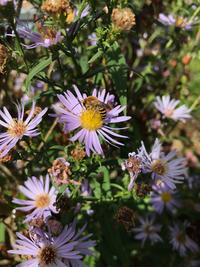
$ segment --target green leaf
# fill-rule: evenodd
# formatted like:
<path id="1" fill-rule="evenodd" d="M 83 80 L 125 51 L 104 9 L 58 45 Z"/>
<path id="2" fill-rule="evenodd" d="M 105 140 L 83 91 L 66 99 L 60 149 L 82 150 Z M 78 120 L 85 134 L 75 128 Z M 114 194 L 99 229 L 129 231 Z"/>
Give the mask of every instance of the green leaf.
<path id="1" fill-rule="evenodd" d="M 102 50 L 98 50 L 96 54 L 92 56 L 92 57 L 88 62 L 89 64 L 94 62 L 95 61 L 103 55 L 103 51 Z"/>
<path id="2" fill-rule="evenodd" d="M 48 66 L 52 63 L 52 59 L 50 56 L 48 59 L 44 59 L 44 58 L 35 66 L 31 69 L 26 79 L 25 83 L 25 87 L 27 91 L 29 90 L 31 83 L 32 80 L 34 76 L 35 76 L 41 72 Z"/>
<path id="3" fill-rule="evenodd" d="M 120 98 L 120 102 L 122 105 L 126 105 L 127 103 L 127 78 L 128 74 L 126 60 L 124 56 L 121 52 L 119 45 L 115 42 L 109 50 L 107 54 L 107 62 L 108 60 L 107 66 L 113 82 L 115 86 L 119 96 L 121 96 Z"/>
<path id="4" fill-rule="evenodd" d="M 5 225 L 2 223 L 0 223 L 0 243 L 6 242 L 5 241 Z"/>
<path id="5" fill-rule="evenodd" d="M 104 194 L 106 198 L 110 198 L 112 197 L 111 190 L 110 181 L 110 177 L 108 169 L 104 166 L 100 167 L 98 170 L 98 172 L 102 172 L 103 174 L 103 179 L 102 190 L 103 190 L 105 194 Z"/>

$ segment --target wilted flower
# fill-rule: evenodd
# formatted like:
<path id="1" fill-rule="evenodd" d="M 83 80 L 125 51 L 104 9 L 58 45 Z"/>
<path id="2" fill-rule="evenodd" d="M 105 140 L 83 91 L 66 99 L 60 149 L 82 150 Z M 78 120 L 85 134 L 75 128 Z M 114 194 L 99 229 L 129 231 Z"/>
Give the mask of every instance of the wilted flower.
<path id="1" fill-rule="evenodd" d="M 30 221 L 34 219 L 41 218 L 45 221 L 52 213 L 57 213 L 58 211 L 56 209 L 55 205 L 57 194 L 57 193 L 54 187 L 50 187 L 49 175 L 46 175 L 46 179 L 44 179 L 41 175 L 39 180 L 35 177 L 29 178 L 28 179 L 24 184 L 26 186 L 20 186 L 19 189 L 29 200 L 23 200 L 14 198 L 12 203 L 18 204 L 22 206 L 15 209 L 31 213 L 26 216 L 25 222 Z"/>
<path id="2" fill-rule="evenodd" d="M 156 97 L 156 102 L 155 100 L 154 105 L 158 111 L 159 110 L 164 116 L 164 117 L 173 119 L 173 120 L 177 121 L 179 120 L 185 122 L 185 120 L 190 119 L 191 117 L 190 112 L 192 111 L 185 106 L 186 105 L 181 105 L 180 107 L 176 108 L 177 106 L 180 102 L 179 100 L 171 99 L 170 101 L 170 96 L 166 95 L 168 96 Z"/>
<path id="3" fill-rule="evenodd" d="M 142 145 L 138 151 L 138 156 L 141 158 L 142 162 L 142 171 L 145 173 L 152 173 L 152 178 L 157 180 L 161 180 L 165 185 L 172 189 L 176 189 L 175 183 L 182 183 L 186 174 L 187 169 L 185 168 L 186 164 L 185 158 L 174 158 L 177 156 L 176 151 L 172 151 L 165 155 L 161 150 L 161 144 L 158 139 L 156 139 L 151 151 L 150 154 L 148 154 L 144 145 L 142 141 Z"/>
<path id="4" fill-rule="evenodd" d="M 60 122 L 64 124 L 64 131 L 65 133 L 77 130 L 77 133 L 69 140 L 74 141 L 79 140 L 80 142 L 85 144 L 86 152 L 89 157 L 91 151 L 100 154 L 104 154 L 100 142 L 100 137 L 110 144 L 115 145 L 124 145 L 112 138 L 115 137 L 128 138 L 125 136 L 121 135 L 114 132 L 115 128 L 112 128 L 106 125 L 112 123 L 117 123 L 126 121 L 131 118 L 127 116 L 119 116 L 119 113 L 125 109 L 125 106 L 122 107 L 118 104 L 115 108 L 109 106 L 109 101 L 112 96 L 108 92 L 107 95 L 105 89 L 99 92 L 95 88 L 91 96 L 87 97 L 87 94 L 81 94 L 77 87 L 75 87 L 77 98 L 68 90 L 64 95 L 58 95 L 59 100 L 64 106 L 64 108 L 60 107 L 55 107 Z"/>
<path id="5" fill-rule="evenodd" d="M 181 227 L 175 223 L 174 226 L 169 227 L 170 231 L 170 242 L 172 245 L 174 250 L 178 251 L 180 255 L 181 256 L 185 256 L 188 250 L 194 253 L 198 251 L 198 245 L 188 236 L 186 232 L 186 228 L 189 227 L 189 223 L 185 221 L 181 226 Z"/>
<path id="6" fill-rule="evenodd" d="M 115 218 L 118 223 L 123 225 L 127 231 L 128 231 L 132 230 L 135 225 L 136 216 L 133 210 L 125 206 L 121 207 L 120 207 L 117 211 L 115 215 Z"/>
<path id="7" fill-rule="evenodd" d="M 54 182 L 58 185 L 64 184 L 68 184 L 70 183 L 72 184 L 79 185 L 80 183 L 74 180 L 71 180 L 70 178 L 71 172 L 70 167 L 70 163 L 68 162 L 63 158 L 56 158 L 58 159 L 54 160 L 52 167 L 48 169 L 48 172 L 51 176 Z"/>
<path id="8" fill-rule="evenodd" d="M 50 27 L 46 26 L 44 26 L 38 23 L 37 25 L 38 29 L 38 32 L 33 32 L 32 30 L 25 26 L 19 26 L 18 30 L 17 30 L 20 37 L 23 38 L 30 40 L 30 41 L 34 43 L 30 45 L 23 45 L 28 49 L 30 49 L 35 48 L 41 46 L 47 48 L 53 45 L 55 45 L 62 40 L 61 32 L 54 29 Z"/>
<path id="9" fill-rule="evenodd" d="M 135 180 L 136 180 L 138 175 L 141 171 L 142 167 L 142 162 L 140 157 L 134 152 L 133 153 L 129 153 L 129 157 L 122 165 L 122 170 L 128 170 L 131 179 L 129 184 L 128 187 L 129 192 L 134 186 Z"/>
<path id="10" fill-rule="evenodd" d="M 88 240 L 91 235 L 80 237 L 85 229 L 85 226 L 81 228 L 77 233 L 76 231 L 76 224 L 74 223 L 70 225 L 67 225 L 58 237 L 53 237 L 46 233 L 40 230 L 40 234 L 35 237 L 37 238 L 30 237 L 28 238 L 21 234 L 17 233 L 18 238 L 14 246 L 14 250 L 7 251 L 12 254 L 16 254 L 28 256 L 31 258 L 18 266 L 36 267 L 41 266 L 48 267 L 52 267 L 56 266 L 63 267 L 73 266 L 86 267 L 86 265 L 81 260 L 84 255 L 92 255 L 90 248 L 95 245 L 95 241 Z"/>
<path id="11" fill-rule="evenodd" d="M 71 156 L 72 156 L 74 160 L 82 160 L 86 155 L 86 153 L 84 149 L 79 145 L 77 145 L 71 152 Z"/>
<path id="12" fill-rule="evenodd" d="M 5 67 L 8 57 L 8 51 L 6 47 L 4 45 L 0 44 L 0 74 L 3 74 L 4 72 Z"/>
<path id="13" fill-rule="evenodd" d="M 142 246 L 144 245 L 147 240 L 150 240 L 152 245 L 157 242 L 163 241 L 162 240 L 158 233 L 161 229 L 161 225 L 157 224 L 154 224 L 155 220 L 155 217 L 151 216 L 147 216 L 144 218 L 140 217 L 139 220 L 141 224 L 139 227 L 133 229 L 133 230 L 136 234 L 135 235 L 135 239 L 139 240 L 142 242 Z"/>
<path id="14" fill-rule="evenodd" d="M 174 26 L 180 28 L 182 28 L 186 30 L 190 30 L 192 27 L 192 22 L 191 22 L 186 18 L 184 18 L 180 16 L 174 17 L 174 16 L 170 14 L 171 15 L 166 15 L 161 13 L 160 15 L 159 13 L 159 18 L 158 20 L 163 24 L 167 26 Z"/>
<path id="15" fill-rule="evenodd" d="M 18 105 L 17 106 L 18 115 L 17 118 L 12 118 L 6 107 L 3 107 L 3 111 L 0 110 L 0 116 L 1 116 L 3 120 L 0 120 L 0 125 L 8 129 L 7 130 L 7 131 L 0 134 L 0 150 L 1 152 L 0 157 L 4 157 L 17 143 L 24 136 L 34 137 L 40 134 L 37 128 L 36 127 L 41 121 L 43 116 L 46 112 L 48 108 L 46 108 L 37 115 L 34 118 L 33 115 L 35 111 L 35 102 L 33 102 L 31 110 L 29 114 L 25 120 L 24 119 L 24 104 Z"/>
<path id="16" fill-rule="evenodd" d="M 180 203 L 179 202 L 176 198 L 175 196 L 175 192 L 170 189 L 164 185 L 162 184 L 159 185 L 151 187 L 153 188 L 153 192 L 151 196 L 151 202 L 153 207 L 157 212 L 161 214 L 163 211 L 166 206 L 166 209 L 172 212 L 173 212 L 175 208 L 180 207 Z"/>
<path id="17" fill-rule="evenodd" d="M 74 11 L 72 6 L 69 0 L 47 0 L 43 1 L 41 8 L 43 11 L 51 14 L 55 16 L 60 16 L 61 14 L 65 16 L 67 20 L 68 23 L 72 22 L 74 18 Z"/>
<path id="18" fill-rule="evenodd" d="M 114 8 L 112 12 L 112 21 L 115 27 L 116 27 L 121 30 L 125 31 L 129 31 L 135 24 L 135 16 L 131 9 L 129 8 Z"/>

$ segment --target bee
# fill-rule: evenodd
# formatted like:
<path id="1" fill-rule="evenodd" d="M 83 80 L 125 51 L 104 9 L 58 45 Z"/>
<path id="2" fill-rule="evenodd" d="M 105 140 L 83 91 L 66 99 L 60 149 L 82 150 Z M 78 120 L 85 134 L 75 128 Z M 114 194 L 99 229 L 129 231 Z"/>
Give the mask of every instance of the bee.
<path id="1" fill-rule="evenodd" d="M 85 110 L 91 110 L 98 111 L 101 115 L 102 119 L 105 119 L 107 112 L 112 108 L 108 105 L 110 104 L 105 104 L 105 103 L 100 101 L 97 97 L 93 96 L 89 96 L 83 100 L 82 101 L 83 106 L 87 109 Z"/>

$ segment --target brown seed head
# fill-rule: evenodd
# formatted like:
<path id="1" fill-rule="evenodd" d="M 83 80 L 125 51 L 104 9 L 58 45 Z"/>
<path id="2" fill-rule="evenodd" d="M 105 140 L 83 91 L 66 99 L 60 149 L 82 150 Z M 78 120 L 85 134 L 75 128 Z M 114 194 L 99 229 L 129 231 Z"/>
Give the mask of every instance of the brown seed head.
<path id="1" fill-rule="evenodd" d="M 6 47 L 4 45 L 0 44 L 0 74 L 3 74 L 4 72 L 5 67 L 8 57 L 8 51 Z"/>
<path id="2" fill-rule="evenodd" d="M 48 171 L 51 176 L 54 179 L 55 183 L 59 185 L 60 184 L 69 183 L 69 178 L 71 174 L 70 165 L 64 158 L 57 158 L 57 159 L 53 161 L 52 167 L 48 169 Z"/>
<path id="3" fill-rule="evenodd" d="M 80 146 L 76 146 L 71 152 L 71 154 L 74 160 L 78 160 L 78 161 L 83 159 L 86 155 L 86 153 L 84 149 Z"/>
<path id="4" fill-rule="evenodd" d="M 135 21 L 135 16 L 131 9 L 129 8 L 114 8 L 112 12 L 112 21 L 114 25 L 115 26 L 121 30 L 124 31 L 128 31 L 136 24 Z"/>
<path id="5" fill-rule="evenodd" d="M 123 225 L 127 231 L 129 231 L 134 227 L 135 223 L 136 216 L 133 210 L 125 206 L 118 208 L 116 215 L 115 213 L 115 218 L 118 223 Z"/>

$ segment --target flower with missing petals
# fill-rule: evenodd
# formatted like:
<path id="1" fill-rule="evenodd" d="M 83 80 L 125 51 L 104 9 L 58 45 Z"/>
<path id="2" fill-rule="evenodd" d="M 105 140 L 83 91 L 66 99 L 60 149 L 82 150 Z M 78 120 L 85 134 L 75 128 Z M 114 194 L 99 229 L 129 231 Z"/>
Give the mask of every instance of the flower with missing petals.
<path id="1" fill-rule="evenodd" d="M 155 185 L 151 188 L 153 188 L 153 192 L 151 196 L 151 201 L 152 205 L 155 210 L 156 211 L 161 214 L 165 208 L 170 211 L 173 212 L 176 208 L 180 207 L 180 203 L 179 202 L 176 198 L 175 196 L 175 192 L 171 190 L 163 184 L 162 184 L 155 186 Z"/>
<path id="2" fill-rule="evenodd" d="M 74 223 L 69 225 L 65 226 L 64 230 L 56 237 L 51 236 L 50 233 L 46 233 L 41 231 L 36 234 L 34 239 L 34 236 L 26 237 L 20 233 L 16 233 L 18 238 L 15 245 L 13 250 L 9 250 L 8 253 L 21 255 L 24 256 L 28 256 L 28 260 L 16 266 L 19 267 L 70 267 L 68 266 L 77 267 L 88 267 L 82 261 L 83 255 L 92 255 L 90 248 L 95 246 L 95 241 L 89 240 L 91 235 L 82 236 L 83 231 L 85 230 L 85 226 L 81 228 L 77 233 L 76 228 L 76 224 Z"/>
<path id="3" fill-rule="evenodd" d="M 50 27 L 42 25 L 41 23 L 37 23 L 38 32 L 33 31 L 27 27 L 25 26 L 19 25 L 19 27 L 17 31 L 20 37 L 31 41 L 34 44 L 28 45 L 23 45 L 28 49 L 30 49 L 35 48 L 41 46 L 47 48 L 58 43 L 62 40 L 61 32 L 54 29 Z"/>
<path id="4" fill-rule="evenodd" d="M 190 112 L 192 111 L 189 109 L 184 105 L 182 105 L 177 108 L 176 109 L 177 105 L 181 102 L 179 100 L 171 99 L 170 101 L 170 96 L 166 95 L 168 96 L 156 97 L 156 101 L 154 103 L 155 108 L 162 113 L 164 117 L 173 119 L 173 120 L 177 121 L 181 120 L 179 121 L 186 122 L 184 121 L 191 118 Z"/>
<path id="5" fill-rule="evenodd" d="M 0 115 L 3 120 L 0 120 L 0 125 L 7 129 L 4 133 L 0 133 L 0 152 L 1 150 L 0 158 L 5 156 L 17 143 L 24 136 L 34 137 L 40 134 L 37 128 L 36 129 L 37 125 L 41 122 L 43 116 L 46 112 L 48 108 L 46 108 L 34 117 L 35 107 L 35 102 L 33 102 L 31 110 L 29 114 L 25 120 L 24 119 L 24 104 L 18 105 L 17 106 L 18 115 L 17 118 L 12 118 L 6 107 L 3 107 L 3 111 L 0 110 Z"/>
<path id="6" fill-rule="evenodd" d="M 139 219 L 140 223 L 140 226 L 132 230 L 135 232 L 135 239 L 140 240 L 142 243 L 142 245 L 143 247 L 145 243 L 148 239 L 150 241 L 152 245 L 157 242 L 161 242 L 162 240 L 158 233 L 161 229 L 161 225 L 157 224 L 154 224 L 155 220 L 155 218 L 154 217 L 147 216 L 144 218 L 140 217 Z"/>
<path id="7" fill-rule="evenodd" d="M 170 242 L 172 245 L 174 250 L 178 251 L 180 255 L 181 256 L 185 256 L 189 250 L 190 251 L 193 253 L 197 252 L 199 249 L 198 245 L 187 235 L 186 231 L 190 224 L 189 223 L 185 221 L 181 226 L 174 224 L 174 226 L 169 227 L 170 231 Z"/>
<path id="8" fill-rule="evenodd" d="M 75 87 L 76 97 L 68 90 L 62 95 L 57 95 L 60 101 L 64 107 L 55 107 L 58 118 L 61 123 L 64 123 L 64 133 L 70 132 L 76 130 L 76 134 L 69 140 L 74 141 L 79 140 L 80 143 L 84 143 L 85 145 L 87 155 L 89 156 L 91 152 L 103 155 L 103 152 L 100 141 L 100 138 L 113 145 L 122 145 L 124 144 L 114 139 L 114 137 L 128 138 L 113 131 L 123 129 L 119 128 L 109 127 L 108 124 L 113 123 L 117 123 L 127 121 L 132 117 L 124 116 L 118 116 L 125 108 L 125 106 L 118 105 L 113 107 L 109 104 L 113 100 L 113 96 L 106 92 L 106 90 L 100 91 L 98 92 L 95 88 L 91 96 L 87 97 L 87 94 L 81 94 L 77 87 Z M 89 102 L 86 106 L 85 102 Z"/>
<path id="9" fill-rule="evenodd" d="M 52 213 L 58 213 L 57 209 L 56 209 L 55 205 L 57 194 L 57 193 L 54 187 L 50 187 L 49 175 L 46 175 L 46 179 L 44 179 L 41 175 L 39 180 L 34 176 L 28 179 L 24 184 L 26 186 L 20 186 L 19 188 L 20 192 L 24 194 L 29 200 L 23 200 L 14 198 L 13 203 L 21 205 L 23 207 L 19 207 L 15 209 L 19 210 L 26 212 L 30 212 L 29 213 L 26 217 L 25 222 L 30 221 L 39 218 L 43 218 L 44 222 Z"/>
<path id="10" fill-rule="evenodd" d="M 134 187 L 135 181 L 136 180 L 138 176 L 141 171 L 142 167 L 142 162 L 139 156 L 134 152 L 133 153 L 129 153 L 129 158 L 123 163 L 122 164 L 122 170 L 128 170 L 131 179 L 129 184 L 128 187 L 129 192 Z"/>
<path id="11" fill-rule="evenodd" d="M 175 184 L 178 183 L 182 183 L 187 172 L 186 166 L 186 162 L 185 158 L 176 158 L 177 155 L 175 150 L 170 152 L 169 153 L 165 155 L 161 150 L 161 144 L 158 139 L 156 139 L 154 144 L 150 153 L 147 153 L 146 149 L 143 142 L 142 141 L 142 146 L 139 148 L 138 153 L 138 157 L 141 158 L 142 162 L 142 172 L 147 173 L 151 173 L 153 179 L 160 180 L 167 186 L 172 189 L 176 188 Z"/>

